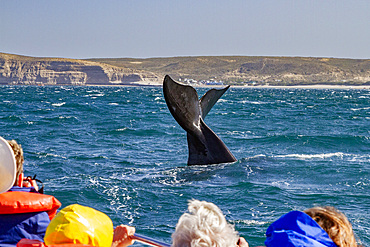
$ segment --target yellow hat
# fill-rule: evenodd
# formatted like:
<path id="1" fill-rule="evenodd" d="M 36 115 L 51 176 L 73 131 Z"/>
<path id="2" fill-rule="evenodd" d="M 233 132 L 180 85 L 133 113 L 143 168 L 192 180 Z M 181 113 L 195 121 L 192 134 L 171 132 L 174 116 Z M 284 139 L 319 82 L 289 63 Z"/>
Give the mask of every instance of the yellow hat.
<path id="1" fill-rule="evenodd" d="M 0 138 L 0 193 L 6 192 L 7 191 L 14 185 L 16 177 L 16 163 L 14 154 L 12 149 L 6 140 L 1 137 Z"/>
<path id="2" fill-rule="evenodd" d="M 110 218 L 105 214 L 92 208 L 83 206 L 77 204 L 73 204 L 62 209 L 52 220 L 47 228 L 44 239 L 45 245 L 60 244 L 83 244 L 104 247 L 110 247 L 113 239 L 113 224 Z"/>

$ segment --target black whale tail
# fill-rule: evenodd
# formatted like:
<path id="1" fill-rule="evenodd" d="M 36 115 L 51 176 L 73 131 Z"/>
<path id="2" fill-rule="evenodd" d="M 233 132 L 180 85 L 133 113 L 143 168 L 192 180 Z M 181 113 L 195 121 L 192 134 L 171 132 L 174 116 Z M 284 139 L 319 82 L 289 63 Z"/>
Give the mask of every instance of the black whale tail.
<path id="1" fill-rule="evenodd" d="M 188 165 L 203 165 L 225 163 L 233 162 L 237 160 L 218 136 L 204 123 L 204 119 L 213 106 L 229 87 L 224 88 L 219 90 L 215 89 L 209 90 L 199 101 L 197 91 L 191 86 L 179 84 L 166 75 L 164 79 L 163 86 L 164 98 L 171 113 L 180 126 L 187 132 L 187 137 L 189 153 Z"/>

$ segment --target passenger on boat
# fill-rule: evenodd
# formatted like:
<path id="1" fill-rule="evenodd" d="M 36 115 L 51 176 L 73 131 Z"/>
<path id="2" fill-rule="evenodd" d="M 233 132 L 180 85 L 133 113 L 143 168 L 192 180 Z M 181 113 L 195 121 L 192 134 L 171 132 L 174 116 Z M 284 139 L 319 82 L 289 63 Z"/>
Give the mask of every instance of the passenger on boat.
<path id="1" fill-rule="evenodd" d="M 113 230 L 113 224 L 110 218 L 105 214 L 92 208 L 76 204 L 72 204 L 64 208 L 56 215 L 47 228 L 43 243 L 42 241 L 27 239 L 22 239 L 17 245 L 17 247 L 55 247 L 61 246 L 64 247 L 90 246 L 111 247 L 125 247 L 133 244 L 134 240 L 129 236 L 133 236 L 135 232 L 135 228 L 122 225 L 118 226 Z"/>
<path id="2" fill-rule="evenodd" d="M 179 219 L 175 231 L 172 235 L 173 242 L 172 246 L 181 247 L 211 246 L 218 247 L 233 247 L 235 246 L 248 247 L 248 244 L 244 238 L 238 236 L 237 232 L 232 225 L 227 222 L 225 217 L 220 209 L 214 204 L 209 202 L 196 200 L 191 200 L 188 205 L 188 212 L 184 213 Z"/>
<path id="3" fill-rule="evenodd" d="M 354 247 L 358 246 L 351 224 L 346 216 L 336 208 L 328 206 L 323 207 L 315 207 L 308 209 L 304 210 L 304 212 L 313 218 L 328 234 L 337 246 L 342 247 Z"/>
<path id="4" fill-rule="evenodd" d="M 234 247 L 236 246 L 245 247 L 249 246 L 246 240 L 238 235 L 233 226 L 227 222 L 225 217 L 220 209 L 215 204 L 203 201 L 195 200 L 189 201 L 188 211 L 181 216 L 177 224 L 175 232 L 172 235 L 172 246 L 177 247 L 197 247 L 201 246 L 205 247 L 209 246 L 216 247 Z M 133 235 L 127 235 L 128 238 Z"/>
<path id="5" fill-rule="evenodd" d="M 25 238 L 37 239 L 42 240 L 49 222 L 53 218 L 61 204 L 55 197 L 38 193 L 36 181 L 30 178 L 24 180 L 23 169 L 23 151 L 20 145 L 15 141 L 7 141 L 0 136 L 0 246 L 5 247 L 10 247 L 15 246 L 20 239 Z"/>
<path id="6" fill-rule="evenodd" d="M 12 149 L 16 162 L 16 174 L 14 186 L 23 187 L 33 187 L 37 192 L 38 190 L 38 186 L 35 180 L 29 177 L 25 178 L 24 179 L 23 167 L 24 159 L 23 150 L 20 144 L 19 144 L 14 140 L 7 140 L 8 143 Z"/>
<path id="7" fill-rule="evenodd" d="M 350 223 L 345 215 L 333 207 L 315 207 L 305 210 L 304 212 L 298 211 L 293 211 L 286 214 L 270 225 L 266 232 L 266 239 L 265 243 L 267 247 L 288 246 L 327 247 L 356 247 L 358 246 Z"/>

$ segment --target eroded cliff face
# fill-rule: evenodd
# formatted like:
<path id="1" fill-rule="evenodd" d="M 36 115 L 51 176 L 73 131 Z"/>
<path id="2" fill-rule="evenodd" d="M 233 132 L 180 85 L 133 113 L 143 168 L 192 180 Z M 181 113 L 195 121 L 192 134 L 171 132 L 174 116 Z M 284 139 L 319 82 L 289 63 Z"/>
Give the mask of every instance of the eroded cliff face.
<path id="1" fill-rule="evenodd" d="M 0 53 L 0 84 L 25 84 L 50 85 L 161 85 L 164 75 L 168 74 L 175 79 L 193 79 L 197 81 L 204 81 L 215 80 L 234 85 L 252 84 L 263 85 L 311 85 L 316 84 L 357 85 L 370 85 L 370 59 L 350 59 L 295 57 L 245 57 L 241 56 L 201 57 L 183 57 L 138 59 L 130 58 L 80 60 L 74 59 L 52 58 L 39 58 Z"/>
<path id="2" fill-rule="evenodd" d="M 203 81 L 210 81 L 215 80 L 234 85 L 253 84 L 264 85 L 268 84 L 273 85 L 312 85 L 316 84 L 355 85 L 370 85 L 370 59 L 352 59 L 330 58 L 300 57 L 275 57 L 253 56 L 205 56 L 195 57 L 178 57 L 156 58 L 137 59 L 133 58 L 120 58 L 92 59 L 88 61 L 100 62 L 116 66 L 143 70 L 152 72 L 163 76 L 167 74 L 176 79 Z"/>
<path id="3" fill-rule="evenodd" d="M 24 84 L 47 85 L 114 85 L 139 84 L 147 80 L 158 81 L 160 80 L 158 76 L 152 73 L 145 72 L 129 69 L 116 67 L 100 63 L 78 60 L 39 58 L 31 58 L 20 56 L 5 54 L 0 54 L 0 84 Z"/>

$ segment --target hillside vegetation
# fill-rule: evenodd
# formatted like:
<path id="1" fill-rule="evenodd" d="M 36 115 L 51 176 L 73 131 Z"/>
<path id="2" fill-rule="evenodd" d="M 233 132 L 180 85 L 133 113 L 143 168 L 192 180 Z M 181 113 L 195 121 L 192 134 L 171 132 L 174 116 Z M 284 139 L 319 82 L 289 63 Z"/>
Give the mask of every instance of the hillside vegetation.
<path id="1" fill-rule="evenodd" d="M 209 80 L 223 81 L 229 84 L 240 83 L 251 83 L 277 85 L 322 84 L 335 84 L 364 85 L 370 83 L 370 60 L 326 58 L 284 57 L 257 57 L 235 56 L 221 56 L 217 57 L 208 56 L 204 57 L 181 57 L 159 58 L 137 59 L 127 58 L 111 59 L 91 59 L 91 60 L 116 66 L 153 72 L 163 77 L 166 73 L 176 79 L 193 79 L 198 81 Z"/>
<path id="2" fill-rule="evenodd" d="M 327 58 L 293 57 L 258 57 L 236 56 L 212 56 L 190 57 L 150 58 L 145 59 L 123 58 L 88 59 L 84 60 L 57 58 L 39 58 L 0 53 L 0 84 L 26 84 L 49 85 L 146 85 L 150 84 L 160 85 L 165 74 L 169 74 L 173 79 L 191 83 L 214 84 L 218 83 L 238 85 L 250 84 L 255 85 L 304 85 L 325 84 L 348 85 L 370 85 L 370 59 L 349 59 Z"/>

